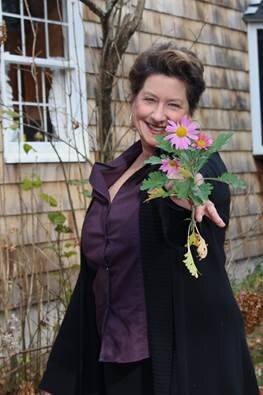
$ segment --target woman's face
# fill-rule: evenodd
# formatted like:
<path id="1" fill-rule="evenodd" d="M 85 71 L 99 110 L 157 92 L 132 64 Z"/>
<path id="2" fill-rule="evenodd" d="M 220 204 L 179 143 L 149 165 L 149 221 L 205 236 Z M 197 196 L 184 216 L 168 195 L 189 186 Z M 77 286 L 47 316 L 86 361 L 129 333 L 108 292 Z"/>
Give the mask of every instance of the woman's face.
<path id="1" fill-rule="evenodd" d="M 150 76 L 146 79 L 142 89 L 135 98 L 132 104 L 133 125 L 139 133 L 144 151 L 151 153 L 153 152 L 156 145 L 155 136 L 164 132 L 168 120 L 178 121 L 185 115 L 189 115 L 189 106 L 186 94 L 186 86 L 184 82 L 174 77 L 170 77 L 160 74 Z"/>

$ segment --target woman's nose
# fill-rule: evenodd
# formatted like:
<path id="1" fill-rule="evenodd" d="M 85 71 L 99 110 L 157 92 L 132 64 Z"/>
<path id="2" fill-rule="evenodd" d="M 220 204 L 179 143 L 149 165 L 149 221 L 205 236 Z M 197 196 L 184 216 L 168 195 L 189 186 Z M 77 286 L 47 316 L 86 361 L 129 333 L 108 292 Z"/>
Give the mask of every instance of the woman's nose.
<path id="1" fill-rule="evenodd" d="M 151 116 L 153 121 L 156 123 L 160 123 L 165 121 L 167 120 L 164 107 L 162 104 L 158 104 L 154 109 L 152 112 Z"/>

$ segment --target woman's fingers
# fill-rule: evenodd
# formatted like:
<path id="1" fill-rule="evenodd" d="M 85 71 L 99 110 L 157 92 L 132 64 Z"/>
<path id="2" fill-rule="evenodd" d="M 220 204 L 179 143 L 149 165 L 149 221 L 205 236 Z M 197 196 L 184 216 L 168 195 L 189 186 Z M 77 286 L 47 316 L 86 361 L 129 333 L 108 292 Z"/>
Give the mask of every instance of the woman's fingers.
<path id="1" fill-rule="evenodd" d="M 218 226 L 220 227 L 224 227 L 226 225 L 222 219 L 219 215 L 213 203 L 209 200 L 202 206 L 197 206 L 196 209 L 195 217 L 198 222 L 201 222 L 204 215 L 205 215 Z"/>

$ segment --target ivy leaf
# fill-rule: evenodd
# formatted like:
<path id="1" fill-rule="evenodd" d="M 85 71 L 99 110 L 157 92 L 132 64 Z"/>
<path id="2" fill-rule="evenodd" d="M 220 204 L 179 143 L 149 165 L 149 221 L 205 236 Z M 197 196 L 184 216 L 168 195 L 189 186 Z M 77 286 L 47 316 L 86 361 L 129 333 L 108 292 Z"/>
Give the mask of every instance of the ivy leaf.
<path id="1" fill-rule="evenodd" d="M 235 175 L 231 173 L 223 173 L 219 178 L 218 176 L 218 180 L 220 180 L 230 185 L 234 188 L 239 188 L 244 189 L 248 186 L 247 185 L 245 182 Z"/>
<path id="2" fill-rule="evenodd" d="M 76 179 L 69 179 L 71 180 L 67 180 L 67 183 L 70 185 L 81 185 L 89 183 L 89 180 L 87 179 L 80 179 L 82 180 Z"/>
<path id="3" fill-rule="evenodd" d="M 209 153 L 213 153 L 219 151 L 222 147 L 222 146 L 226 144 L 231 137 L 232 137 L 233 133 L 228 132 L 226 133 L 220 133 L 219 135 L 214 141 L 212 145 L 209 149 Z"/>
<path id="4" fill-rule="evenodd" d="M 162 163 L 162 159 L 160 157 L 154 156 L 149 157 L 147 160 L 144 161 L 145 164 L 150 164 L 154 165 L 156 164 L 160 164 Z"/>
<path id="5" fill-rule="evenodd" d="M 26 154 L 27 154 L 32 150 L 36 152 L 36 151 L 30 144 L 26 143 L 24 143 L 23 146 L 23 148 Z"/>
<path id="6" fill-rule="evenodd" d="M 92 196 L 92 192 L 89 190 L 85 189 L 82 191 L 81 192 L 84 196 L 85 197 L 90 198 Z"/>
<path id="7" fill-rule="evenodd" d="M 39 195 L 42 200 L 46 202 L 52 207 L 57 207 L 58 203 L 57 205 L 57 200 L 52 196 L 45 193 L 40 193 Z"/>
<path id="8" fill-rule="evenodd" d="M 55 225 L 63 225 L 66 220 L 66 218 L 64 214 L 60 212 L 50 212 L 49 214 L 48 212 L 48 217 L 51 222 Z"/>
<path id="9" fill-rule="evenodd" d="M 35 188 L 40 188 L 42 185 L 42 181 L 38 175 L 37 177 L 30 179 L 27 177 L 26 177 L 22 180 L 21 185 L 22 190 L 27 191 L 31 190 Z"/>
<path id="10" fill-rule="evenodd" d="M 191 250 L 189 247 L 188 249 L 184 256 L 183 262 L 184 262 L 186 267 L 190 273 L 193 277 L 198 278 L 198 271 L 196 266 L 192 255 Z"/>
<path id="11" fill-rule="evenodd" d="M 65 225 L 61 224 L 57 224 L 55 228 L 55 232 L 56 231 L 59 233 L 63 233 L 67 234 L 69 233 L 73 233 L 72 229 L 69 227 Z"/>
<path id="12" fill-rule="evenodd" d="M 74 250 L 70 251 L 64 252 L 63 256 L 67 258 L 70 258 L 72 256 L 77 255 L 76 251 L 72 251 Z"/>
<path id="13" fill-rule="evenodd" d="M 167 181 L 167 179 L 166 175 L 160 172 L 151 172 L 146 180 L 144 180 L 142 184 L 140 189 L 142 190 L 146 190 L 150 189 L 159 188 L 163 187 Z"/>

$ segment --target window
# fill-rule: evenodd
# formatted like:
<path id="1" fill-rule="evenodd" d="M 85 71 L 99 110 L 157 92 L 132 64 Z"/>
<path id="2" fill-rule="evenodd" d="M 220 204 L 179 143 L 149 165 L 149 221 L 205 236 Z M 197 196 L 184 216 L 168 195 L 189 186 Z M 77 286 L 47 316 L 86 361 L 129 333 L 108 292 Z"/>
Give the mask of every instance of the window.
<path id="1" fill-rule="evenodd" d="M 245 13 L 243 18 L 248 24 L 248 40 L 249 62 L 250 85 L 251 107 L 251 120 L 252 128 L 253 150 L 254 155 L 263 156 L 263 1 L 252 1 Z"/>
<path id="2" fill-rule="evenodd" d="M 0 95 L 3 111 L 4 155 L 6 163 L 27 162 L 40 162 L 73 161 L 84 160 L 87 148 L 87 142 L 85 128 L 87 113 L 85 95 L 85 78 L 83 26 L 81 16 L 80 2 L 76 0 L 0 0 L 0 25 L 5 27 L 6 38 L 1 45 L 0 75 L 1 79 Z"/>

